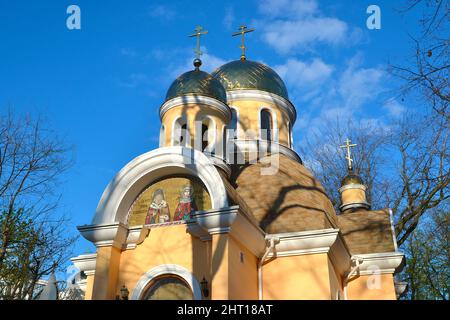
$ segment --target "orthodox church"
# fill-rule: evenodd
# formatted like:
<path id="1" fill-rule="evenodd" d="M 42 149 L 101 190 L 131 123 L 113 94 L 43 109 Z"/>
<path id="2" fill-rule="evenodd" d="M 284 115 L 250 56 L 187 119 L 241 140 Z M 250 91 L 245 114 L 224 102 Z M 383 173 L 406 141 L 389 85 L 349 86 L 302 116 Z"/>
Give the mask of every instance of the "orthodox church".
<path id="1" fill-rule="evenodd" d="M 276 72 L 266 65 L 246 58 L 244 35 L 253 29 L 242 28 L 235 34 L 242 36 L 241 57 L 222 66 L 210 74 L 201 69 L 199 39 L 206 31 L 196 28 L 197 54 L 192 70 L 185 72 L 173 81 L 159 110 L 161 123 L 159 148 L 135 157 L 120 170 L 105 189 L 90 224 L 77 227 L 81 235 L 96 245 L 96 253 L 81 255 L 70 260 L 80 271 L 79 283 L 86 299 L 196 299 L 255 299 L 396 299 L 394 276 L 404 265 L 404 256 L 397 248 L 390 209 L 372 211 L 366 198 L 364 182 L 353 172 L 350 149 L 353 145 L 347 140 L 346 144 L 349 172 L 340 185 L 341 202 L 340 211 L 336 212 L 322 185 L 304 165 L 293 147 L 292 129 L 296 118 L 296 108 L 291 102 L 284 82 Z"/>

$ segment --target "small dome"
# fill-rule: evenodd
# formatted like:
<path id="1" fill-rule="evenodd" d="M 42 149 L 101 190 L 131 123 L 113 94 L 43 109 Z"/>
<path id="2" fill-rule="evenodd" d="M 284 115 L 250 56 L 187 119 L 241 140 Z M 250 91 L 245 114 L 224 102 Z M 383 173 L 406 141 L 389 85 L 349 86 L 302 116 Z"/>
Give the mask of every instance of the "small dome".
<path id="1" fill-rule="evenodd" d="M 208 73 L 200 70 L 197 67 L 196 69 L 182 74 L 172 83 L 167 92 L 166 97 L 166 101 L 171 99 L 177 97 L 185 95 L 198 95 L 207 96 L 218 100 L 226 104 L 226 92 L 224 88 L 220 82 Z"/>
<path id="2" fill-rule="evenodd" d="M 343 186 L 351 184 L 359 184 L 363 185 L 364 184 L 361 178 L 357 175 L 351 172 L 349 174 L 345 176 L 341 182 L 341 186 Z"/>
<path id="3" fill-rule="evenodd" d="M 238 90 L 253 89 L 265 91 L 271 93 L 276 94 L 288 100 L 288 95 L 286 87 L 283 81 L 277 73 L 269 67 L 261 63 L 247 60 L 237 60 L 228 63 L 220 67 L 213 72 L 212 71 L 212 76 L 216 78 L 220 81 L 227 91 L 230 90 Z"/>

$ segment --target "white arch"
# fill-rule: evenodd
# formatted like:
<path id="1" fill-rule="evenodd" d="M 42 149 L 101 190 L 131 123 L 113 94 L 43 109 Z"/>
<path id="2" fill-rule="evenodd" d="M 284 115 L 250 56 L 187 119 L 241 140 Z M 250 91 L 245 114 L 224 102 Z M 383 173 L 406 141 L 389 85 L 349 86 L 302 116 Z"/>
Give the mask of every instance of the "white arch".
<path id="1" fill-rule="evenodd" d="M 201 300 L 202 296 L 201 289 L 198 281 L 193 274 L 183 267 L 173 264 L 164 264 L 156 267 L 147 272 L 140 278 L 135 287 L 131 295 L 131 300 L 139 300 L 143 295 L 147 285 L 154 279 L 160 276 L 165 275 L 175 275 L 180 277 L 186 281 L 189 285 L 193 293 L 194 300 Z"/>
<path id="2" fill-rule="evenodd" d="M 107 224 L 117 222 L 126 223 L 128 210 L 135 199 L 143 189 L 154 181 L 169 175 L 184 174 L 195 176 L 199 178 L 204 184 L 211 198 L 212 208 L 217 209 L 228 206 L 227 195 L 225 187 L 219 173 L 207 156 L 200 151 L 189 148 L 178 146 L 173 146 L 156 149 L 138 156 L 121 169 L 105 189 L 97 207 L 92 224 Z"/>
<path id="3" fill-rule="evenodd" d="M 208 126 L 207 132 L 208 130 L 208 145 L 205 151 L 206 152 L 210 152 L 215 151 L 218 138 L 217 137 L 217 129 L 216 122 L 212 117 L 205 115 L 207 116 L 204 116 L 200 117 L 196 123 L 196 132 L 195 143 L 198 144 L 193 147 L 198 148 L 198 150 L 202 150 L 203 134 L 202 129 L 202 125 L 206 123 L 203 122 L 207 121 L 208 123 L 207 128 Z"/>

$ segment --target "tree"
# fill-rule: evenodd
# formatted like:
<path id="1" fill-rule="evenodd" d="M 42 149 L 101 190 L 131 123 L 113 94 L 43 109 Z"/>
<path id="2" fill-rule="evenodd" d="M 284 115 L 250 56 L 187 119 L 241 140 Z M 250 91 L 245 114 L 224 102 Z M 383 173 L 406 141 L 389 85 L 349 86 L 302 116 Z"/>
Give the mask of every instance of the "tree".
<path id="1" fill-rule="evenodd" d="M 450 41 L 448 37 L 450 30 L 450 26 L 448 22 L 450 18 L 448 1 L 444 0 L 409 0 L 403 8 L 399 10 L 402 14 L 407 14 L 417 9 L 422 11 L 422 17 L 419 21 L 420 31 L 418 35 L 410 35 L 413 43 L 413 48 L 411 57 L 404 59 L 405 63 L 391 65 L 391 72 L 403 80 L 403 92 L 407 95 L 412 95 L 418 97 L 422 100 L 425 99 L 434 110 L 448 121 L 450 120 L 450 111 L 448 107 L 450 99 L 449 84 L 450 61 L 449 48 Z"/>
<path id="2" fill-rule="evenodd" d="M 406 298 L 417 300 L 422 300 L 427 299 L 434 300 L 438 299 L 447 300 L 450 298 L 450 290 L 449 286 L 450 280 L 450 218 L 447 207 L 443 210 L 433 210 L 431 217 L 421 227 L 414 231 L 404 247 L 407 262 L 402 278 L 408 282 L 409 288 Z"/>
<path id="3" fill-rule="evenodd" d="M 54 132 L 45 127 L 42 118 L 35 120 L 27 116 L 17 117 L 11 112 L 0 117 L 0 298 L 13 299 L 33 299 L 37 281 L 52 271 L 62 267 L 70 255 L 70 249 L 76 238 L 70 235 L 66 229 L 68 220 L 57 211 L 60 196 L 57 192 L 61 176 L 70 166 L 72 161 L 68 154 L 69 148 L 56 136 Z"/>

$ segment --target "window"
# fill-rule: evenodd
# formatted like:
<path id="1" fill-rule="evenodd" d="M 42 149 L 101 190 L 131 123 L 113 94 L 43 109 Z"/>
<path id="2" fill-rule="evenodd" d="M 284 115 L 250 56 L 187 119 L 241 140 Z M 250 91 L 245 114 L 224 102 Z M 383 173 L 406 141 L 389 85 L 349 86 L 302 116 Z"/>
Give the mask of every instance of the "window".
<path id="1" fill-rule="evenodd" d="M 177 119 L 174 126 L 173 141 L 173 145 L 178 146 L 186 146 L 188 142 L 188 134 L 186 121 L 184 119 L 178 118 L 180 119 Z"/>
<path id="2" fill-rule="evenodd" d="M 235 109 L 231 109 L 231 118 L 229 128 L 230 135 L 230 139 L 236 138 L 237 136 L 237 121 L 238 123 L 237 113 Z"/>
<path id="3" fill-rule="evenodd" d="M 209 144 L 208 134 L 209 134 L 208 130 L 208 126 L 204 123 L 202 123 L 201 138 L 202 136 L 202 151 L 205 151 Z"/>
<path id="4" fill-rule="evenodd" d="M 262 109 L 264 110 L 261 110 L 260 119 L 261 123 L 260 124 L 260 138 L 264 140 L 272 140 L 272 131 L 273 127 L 272 118 L 270 111 L 266 109 Z"/>
<path id="5" fill-rule="evenodd" d="M 142 300 L 193 300 L 193 294 L 188 284 L 183 280 L 175 276 L 171 275 L 169 276 L 163 276 L 158 278 L 151 282 L 143 296 Z"/>

